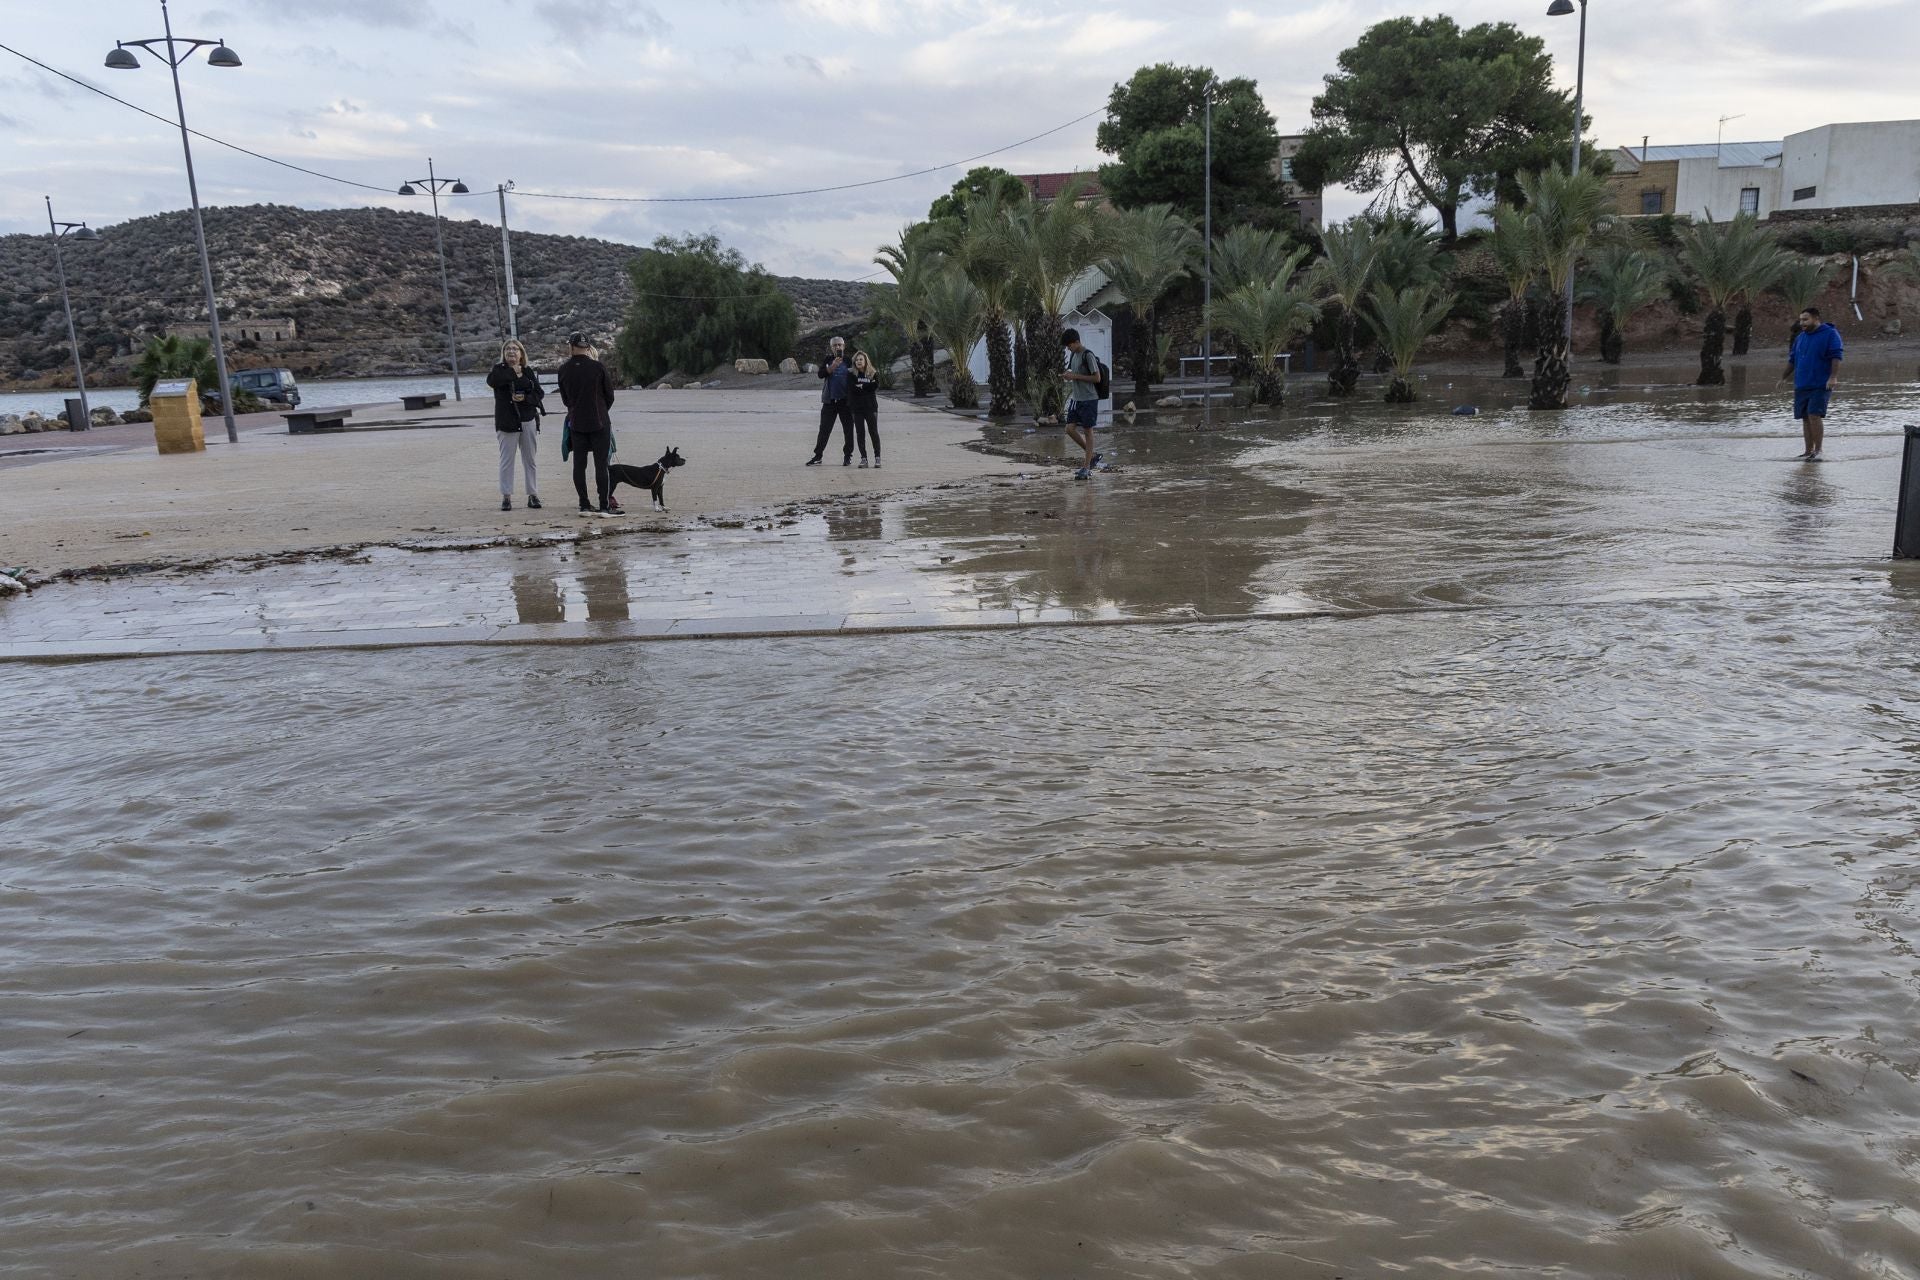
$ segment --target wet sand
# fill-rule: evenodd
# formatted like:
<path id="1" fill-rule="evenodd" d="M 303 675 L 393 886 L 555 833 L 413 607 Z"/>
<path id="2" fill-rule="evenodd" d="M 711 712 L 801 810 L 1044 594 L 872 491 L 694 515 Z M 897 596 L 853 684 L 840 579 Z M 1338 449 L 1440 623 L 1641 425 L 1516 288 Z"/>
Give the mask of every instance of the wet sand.
<path id="1" fill-rule="evenodd" d="M 757 516 L 785 505 L 851 494 L 875 494 L 1014 472 L 1015 464 L 960 447 L 978 435 L 969 422 L 890 400 L 880 422 L 885 469 L 842 468 L 837 433 L 824 467 L 804 468 L 817 428 L 818 392 L 702 390 L 622 392 L 614 411 L 618 463 L 648 464 L 673 444 L 689 462 L 672 473 L 665 492 L 670 515 L 652 512 L 650 495 L 622 487 L 618 494 L 630 515 L 608 523 L 579 516 L 569 463 L 560 462 L 558 420 L 541 433 L 539 470 L 544 510 L 528 511 L 518 484 L 513 512 L 498 511 L 497 452 L 489 399 L 417 414 L 361 409 L 351 422 L 401 421 L 415 428 L 290 437 L 273 417 L 257 415 L 232 446 L 213 419 L 206 453 L 162 456 L 152 450 L 150 428 L 121 428 L 43 444 L 40 436 L 8 437 L 0 455 L 24 449 L 56 449 L 0 468 L 0 565 L 50 573 L 79 568 L 293 552 L 363 544 L 431 540 L 541 539 L 623 528 L 682 528 L 701 516 Z"/>

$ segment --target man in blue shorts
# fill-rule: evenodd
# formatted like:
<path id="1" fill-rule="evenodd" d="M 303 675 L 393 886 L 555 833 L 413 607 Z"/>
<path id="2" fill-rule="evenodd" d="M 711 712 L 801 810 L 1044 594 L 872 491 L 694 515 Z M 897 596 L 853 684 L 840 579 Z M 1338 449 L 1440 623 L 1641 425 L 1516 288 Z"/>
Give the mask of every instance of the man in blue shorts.
<path id="1" fill-rule="evenodd" d="M 1794 417 L 1802 423 L 1805 451 L 1797 460 L 1820 461 L 1824 439 L 1824 425 L 1836 376 L 1836 366 L 1844 357 L 1842 338 L 1835 326 L 1822 321 L 1817 308 L 1808 307 L 1798 317 L 1799 330 L 1790 347 L 1787 370 L 1782 376 L 1792 375 L 1794 391 Z"/>
<path id="2" fill-rule="evenodd" d="M 1067 435 L 1084 450 L 1084 465 L 1075 472 L 1075 479 L 1087 480 L 1102 456 L 1094 452 L 1093 432 L 1096 427 L 1100 400 L 1097 385 L 1100 381 L 1098 358 L 1083 345 L 1077 330 L 1069 328 L 1062 333 L 1062 343 L 1068 352 L 1067 370 L 1062 376 L 1069 382 L 1064 427 Z"/>

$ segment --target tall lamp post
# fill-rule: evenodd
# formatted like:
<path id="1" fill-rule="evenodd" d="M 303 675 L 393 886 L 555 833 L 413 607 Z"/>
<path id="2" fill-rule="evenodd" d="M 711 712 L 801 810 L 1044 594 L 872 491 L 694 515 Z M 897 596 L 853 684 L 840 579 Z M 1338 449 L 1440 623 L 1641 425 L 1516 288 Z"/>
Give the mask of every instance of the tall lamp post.
<path id="1" fill-rule="evenodd" d="M 1578 0 L 1579 21 L 1576 90 L 1573 115 L 1570 176 L 1580 171 L 1583 122 L 1584 56 L 1586 29 L 1587 0 Z M 1571 350 L 1574 297 L 1574 272 L 1569 269 L 1564 300 L 1564 335 L 1569 351 Z M 1575 12 L 1574 0 L 1553 0 L 1547 12 L 1548 16 L 1569 16 Z"/>
<path id="2" fill-rule="evenodd" d="M 507 321 L 509 337 L 517 340 L 517 322 L 516 315 L 518 300 L 514 283 L 510 241 L 507 220 L 506 193 L 514 189 L 514 183 L 511 179 L 497 186 L 500 210 L 502 250 L 506 281 L 507 307 Z"/>
<path id="3" fill-rule="evenodd" d="M 424 179 L 414 179 L 400 186 L 398 193 L 403 196 L 416 195 L 415 186 L 424 186 L 428 189 L 433 202 L 436 242 L 443 293 L 443 301 L 455 398 L 457 402 L 462 400 L 457 349 L 450 299 L 450 292 L 438 200 L 439 191 L 446 187 L 453 195 L 467 194 L 469 189 L 459 179 L 441 179 L 434 175 L 433 161 L 429 156 L 429 176 Z"/>
<path id="4" fill-rule="evenodd" d="M 1204 125 L 1205 143 L 1203 169 L 1203 235 L 1205 258 L 1203 281 L 1203 409 L 1204 425 L 1211 427 L 1212 348 L 1211 309 L 1212 278 L 1211 269 L 1211 126 L 1213 100 L 1219 83 L 1216 77 L 1210 79 L 1205 88 Z"/>
<path id="5" fill-rule="evenodd" d="M 222 68 L 236 68 L 242 65 L 238 56 L 220 40 L 175 37 L 171 31 L 167 0 L 161 0 L 164 36 L 160 38 L 116 42 L 116 48 L 106 56 L 105 65 L 108 69 L 133 70 L 141 65 L 130 49 L 137 47 L 167 63 L 171 71 L 190 192 L 195 233 L 202 269 L 205 302 L 209 315 L 210 338 L 216 361 L 221 402 L 229 443 L 238 443 L 232 396 L 201 209 L 198 196 L 178 71 L 180 64 L 202 47 L 212 46 L 207 65 Z"/>
<path id="6" fill-rule="evenodd" d="M 84 223 L 59 222 L 54 219 L 49 195 L 46 200 L 58 276 L 76 377 L 76 386 L 82 410 L 80 423 L 68 423 L 70 431 L 90 430 L 91 422 L 84 378 L 84 373 L 60 245 L 61 240 L 70 233 L 76 241 L 95 241 L 99 236 Z"/>

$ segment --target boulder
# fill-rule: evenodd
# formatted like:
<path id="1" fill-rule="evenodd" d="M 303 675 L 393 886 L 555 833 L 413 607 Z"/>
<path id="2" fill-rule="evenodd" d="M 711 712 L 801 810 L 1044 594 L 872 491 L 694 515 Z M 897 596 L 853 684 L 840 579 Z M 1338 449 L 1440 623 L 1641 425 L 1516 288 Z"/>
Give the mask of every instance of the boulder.
<path id="1" fill-rule="evenodd" d="M 740 358 L 735 361 L 734 367 L 736 373 L 746 375 L 763 375 L 769 373 L 769 364 L 765 359 L 753 358 Z"/>
<path id="2" fill-rule="evenodd" d="M 97 426 L 105 426 L 120 425 L 125 421 L 117 411 L 110 407 L 103 406 L 92 410 L 89 416 L 91 424 Z"/>
<path id="3" fill-rule="evenodd" d="M 153 420 L 151 410 L 143 407 L 136 407 L 121 415 L 121 423 L 149 423 Z"/>
<path id="4" fill-rule="evenodd" d="M 1157 408 L 1174 409 L 1184 407 L 1185 403 L 1184 399 L 1178 395 L 1166 395 L 1155 402 Z"/>
<path id="5" fill-rule="evenodd" d="M 22 433 L 25 429 L 20 416 L 15 414 L 0 415 L 0 435 L 9 435 Z"/>
<path id="6" fill-rule="evenodd" d="M 23 429 L 29 433 L 38 433 L 47 430 L 46 421 L 38 412 L 30 412 L 22 416 Z"/>
<path id="7" fill-rule="evenodd" d="M 796 374 L 800 372 L 800 366 L 797 360 L 792 357 L 788 357 L 781 362 L 779 366 L 779 371 L 784 374 Z"/>

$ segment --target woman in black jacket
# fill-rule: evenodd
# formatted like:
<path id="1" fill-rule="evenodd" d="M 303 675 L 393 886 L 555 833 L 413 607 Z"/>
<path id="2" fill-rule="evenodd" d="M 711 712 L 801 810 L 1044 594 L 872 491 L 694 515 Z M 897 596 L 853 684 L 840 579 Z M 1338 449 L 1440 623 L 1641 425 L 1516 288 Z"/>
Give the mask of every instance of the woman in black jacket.
<path id="1" fill-rule="evenodd" d="M 519 453 L 529 509 L 539 509 L 536 464 L 538 419 L 542 411 L 543 394 L 536 371 L 527 366 L 525 349 L 519 341 L 511 339 L 503 344 L 501 361 L 488 373 L 487 382 L 494 392 L 496 437 L 499 451 L 499 480 L 502 512 L 512 509 L 515 452 Z"/>
<path id="2" fill-rule="evenodd" d="M 861 456 L 860 467 L 868 467 L 868 445 L 871 440 L 872 467 L 879 468 L 881 464 L 880 443 L 877 428 L 878 374 L 869 356 L 862 350 L 854 354 L 852 365 L 851 405 Z"/>

